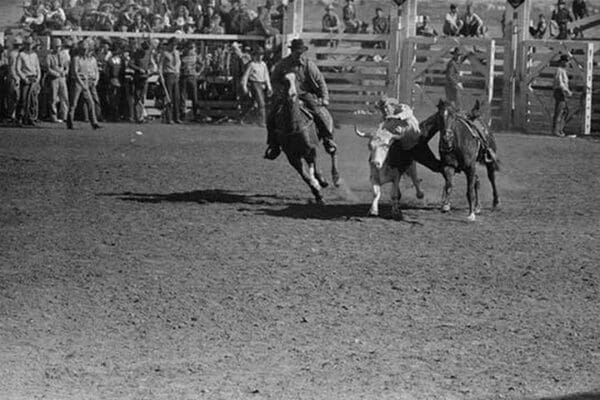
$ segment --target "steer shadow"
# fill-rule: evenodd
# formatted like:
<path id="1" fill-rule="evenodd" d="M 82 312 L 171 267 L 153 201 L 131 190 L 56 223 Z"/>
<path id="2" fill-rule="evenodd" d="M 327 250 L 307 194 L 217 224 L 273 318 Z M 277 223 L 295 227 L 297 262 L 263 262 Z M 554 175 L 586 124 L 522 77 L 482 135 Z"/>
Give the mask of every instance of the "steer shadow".
<path id="1" fill-rule="evenodd" d="M 595 392 L 586 392 L 578 393 L 563 395 L 555 396 L 551 396 L 536 398 L 526 398 L 522 400 L 600 400 L 600 390 Z"/>
<path id="2" fill-rule="evenodd" d="M 170 202 L 174 203 L 185 202 L 203 204 L 213 203 L 234 204 L 261 205 L 272 205 L 281 204 L 282 202 L 297 201 L 298 198 L 280 196 L 273 194 L 252 194 L 226 190 L 216 189 L 210 189 L 208 190 L 198 190 L 186 192 L 180 192 L 163 194 L 159 193 L 136 193 L 132 192 L 112 193 L 98 193 L 99 196 L 115 197 L 123 201 L 127 201 L 143 203 L 157 203 Z"/>

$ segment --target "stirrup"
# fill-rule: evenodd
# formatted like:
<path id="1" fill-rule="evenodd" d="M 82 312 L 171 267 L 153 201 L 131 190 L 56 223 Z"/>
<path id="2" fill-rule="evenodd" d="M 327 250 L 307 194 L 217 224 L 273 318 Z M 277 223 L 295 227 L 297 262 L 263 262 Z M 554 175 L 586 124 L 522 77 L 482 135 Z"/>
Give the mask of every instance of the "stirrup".
<path id="1" fill-rule="evenodd" d="M 334 154 L 337 150 L 337 146 L 333 140 L 328 138 L 324 139 L 323 138 L 323 143 L 325 150 L 328 154 Z"/>

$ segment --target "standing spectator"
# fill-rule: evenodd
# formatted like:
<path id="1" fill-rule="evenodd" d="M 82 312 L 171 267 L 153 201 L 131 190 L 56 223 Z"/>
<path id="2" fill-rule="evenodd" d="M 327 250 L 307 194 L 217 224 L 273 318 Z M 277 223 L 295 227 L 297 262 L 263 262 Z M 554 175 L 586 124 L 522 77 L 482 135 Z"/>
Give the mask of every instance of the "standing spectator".
<path id="1" fill-rule="evenodd" d="M 558 27 L 558 34 L 556 39 L 561 40 L 568 39 L 569 33 L 568 27 L 568 23 L 573 21 L 574 19 L 570 12 L 566 7 L 565 0 L 558 0 L 558 8 L 554 11 L 552 15 L 551 20 L 555 21 Z"/>
<path id="2" fill-rule="evenodd" d="M 245 72 L 248 64 L 252 59 L 247 47 L 241 48 L 239 42 L 234 42 L 231 47 L 233 53 L 233 57 L 231 59 L 231 75 L 233 76 L 236 99 L 240 102 L 243 98 L 242 79 Z"/>
<path id="3" fill-rule="evenodd" d="M 455 47 L 451 53 L 452 57 L 447 64 L 445 71 L 446 81 L 445 92 L 447 101 L 452 103 L 459 111 L 461 107 L 459 92 L 460 91 L 464 90 L 460 74 L 460 66 L 469 55 L 463 55 L 459 48 Z"/>
<path id="4" fill-rule="evenodd" d="M 62 30 L 66 21 L 66 15 L 61 5 L 61 0 L 52 0 L 50 9 L 46 15 L 46 28 L 52 30 Z"/>
<path id="5" fill-rule="evenodd" d="M 466 10 L 461 20 L 461 25 L 460 34 L 466 37 L 482 37 L 484 34 L 484 28 L 482 19 L 478 15 L 472 11 L 472 5 L 468 2 L 466 6 Z"/>
<path id="6" fill-rule="evenodd" d="M 121 81 L 124 89 L 125 103 L 127 106 L 127 121 L 131 123 L 135 122 L 134 116 L 135 114 L 135 84 L 134 79 L 135 71 L 132 67 L 132 56 L 131 58 L 132 49 L 128 46 L 126 46 L 123 51 L 122 58 L 123 65 L 122 74 L 122 79 Z"/>
<path id="7" fill-rule="evenodd" d="M 343 8 L 343 19 L 345 26 L 344 33 L 358 33 L 360 26 L 360 21 L 358 20 L 356 10 L 354 4 L 354 0 L 346 0 L 346 4 Z"/>
<path id="8" fill-rule="evenodd" d="M 16 69 L 18 55 L 20 54 L 23 42 L 20 36 L 16 36 L 13 41 L 12 49 L 8 53 L 8 60 L 9 68 L 8 81 L 9 89 L 7 103 L 7 114 L 8 118 L 12 118 L 16 121 L 15 115 L 16 107 L 20 101 L 20 79 Z"/>
<path id="9" fill-rule="evenodd" d="M 179 111 L 179 100 L 180 96 L 179 87 L 179 77 L 181 66 L 180 54 L 176 47 L 176 38 L 172 36 L 167 43 L 167 47 L 162 53 L 158 64 L 159 77 L 161 84 L 165 87 L 169 98 L 168 98 L 166 110 L 166 122 L 169 124 L 173 122 L 178 124 L 182 123 Z"/>
<path id="10" fill-rule="evenodd" d="M 554 76 L 553 91 L 553 95 L 555 102 L 555 106 L 553 120 L 553 134 L 557 136 L 564 137 L 565 135 L 564 129 L 566 122 L 566 118 L 568 114 L 568 108 L 566 100 L 566 97 L 571 97 L 572 93 L 569 87 L 569 80 L 566 68 L 570 59 L 569 55 L 563 54 L 559 60 L 559 65 Z"/>
<path id="11" fill-rule="evenodd" d="M 438 36 L 437 32 L 430 23 L 430 20 L 428 15 L 424 15 L 422 24 L 418 25 L 416 29 L 416 35 L 421 36 L 429 37 L 433 37 Z"/>
<path id="12" fill-rule="evenodd" d="M 389 19 L 383 15 L 383 8 L 377 7 L 375 11 L 377 15 L 372 19 L 373 33 L 376 34 L 389 34 Z"/>
<path id="13" fill-rule="evenodd" d="M 271 85 L 268 67 L 263 60 L 265 52 L 264 48 L 259 47 L 252 53 L 252 61 L 248 63 L 248 65 L 242 79 L 241 83 L 243 91 L 246 96 L 250 93 L 253 100 L 257 104 L 259 113 L 259 120 L 258 125 L 264 128 L 266 120 L 266 105 L 265 94 L 270 97 L 273 91 Z M 244 116 L 250 110 L 248 109 L 244 111 Z"/>
<path id="14" fill-rule="evenodd" d="M 97 94 L 95 87 L 96 83 L 95 78 L 98 74 L 96 61 L 93 56 L 91 47 L 88 41 L 83 41 L 81 51 L 76 53 L 75 57 L 73 57 L 72 65 L 73 71 L 72 70 L 73 84 L 70 94 L 70 103 L 69 112 L 66 123 L 68 129 L 73 129 L 73 123 L 75 112 L 79 98 L 82 94 L 84 100 L 87 105 L 90 116 L 90 122 L 93 129 L 99 129 L 100 125 L 97 122 L 95 108 L 95 101 L 92 93 Z"/>
<path id="15" fill-rule="evenodd" d="M 544 39 L 548 38 L 548 24 L 546 18 L 544 14 L 539 14 L 539 18 L 538 22 L 536 26 L 530 26 L 530 34 L 532 38 L 537 39 Z"/>
<path id="16" fill-rule="evenodd" d="M 443 34 L 447 36 L 458 36 L 461 30 L 463 22 L 459 19 L 457 11 L 457 7 L 455 4 L 451 4 L 449 13 L 446 14 L 444 23 L 443 28 Z"/>
<path id="17" fill-rule="evenodd" d="M 148 86 L 148 78 L 157 72 L 157 67 L 154 59 L 153 52 L 148 41 L 141 42 L 140 48 L 135 51 L 132 58 L 131 67 L 135 72 L 134 77 L 135 122 L 140 123 L 144 123 L 145 103 Z"/>
<path id="18" fill-rule="evenodd" d="M 326 13 L 324 15 L 322 19 L 322 31 L 330 33 L 341 33 L 341 26 L 339 18 L 334 10 L 334 6 L 330 4 L 325 9 Z"/>
<path id="19" fill-rule="evenodd" d="M 123 77 L 123 69 L 122 47 L 117 44 L 113 48 L 111 56 L 107 62 L 106 69 L 109 82 L 107 92 L 110 106 L 107 113 L 113 121 L 119 121 L 121 116 L 120 113 L 120 106 L 123 90 L 123 86 L 121 82 Z"/>
<path id="20" fill-rule="evenodd" d="M 67 117 L 69 103 L 67 83 L 66 80 L 68 74 L 70 61 L 68 55 L 62 50 L 62 42 L 60 38 L 52 38 L 51 51 L 46 57 L 47 73 L 51 92 L 50 113 L 50 118 L 52 122 L 63 122 L 62 118 L 66 119 Z M 59 104 L 60 112 L 60 119 L 57 110 L 57 103 Z"/>
<path id="21" fill-rule="evenodd" d="M 107 64 L 112 55 L 111 50 L 112 41 L 108 38 L 101 38 L 95 54 L 100 75 L 100 78 L 98 84 L 98 93 L 100 100 L 100 108 L 105 111 L 109 110 L 111 102 L 110 102 L 108 93 L 110 77 L 108 75 L 108 71 Z"/>
<path id="22" fill-rule="evenodd" d="M 20 81 L 20 89 L 19 102 L 17 106 L 16 115 L 17 123 L 31 126 L 35 125 L 35 115 L 33 111 L 38 102 L 34 95 L 36 92 L 39 93 L 39 84 L 41 77 L 41 70 L 39 60 L 37 55 L 33 48 L 34 42 L 32 37 L 25 38 L 23 51 L 18 54 L 16 61 L 16 73 Z"/>
<path id="23" fill-rule="evenodd" d="M 7 96 L 9 85 L 9 70 L 10 70 L 8 58 L 8 53 L 5 48 L 1 43 L 0 46 L 0 122 L 4 121 L 8 118 L 7 113 Z"/>
<path id="24" fill-rule="evenodd" d="M 183 54 L 181 58 L 181 101 L 180 105 L 182 117 L 186 115 L 186 101 L 191 98 L 192 104 L 192 121 L 198 116 L 199 107 L 198 98 L 198 78 L 201 66 L 200 59 L 196 51 L 196 47 L 192 41 L 188 41 L 185 46 Z"/>
<path id="25" fill-rule="evenodd" d="M 573 0 L 572 7 L 572 9 L 573 15 L 575 19 L 581 19 L 589 16 L 589 13 L 585 0 Z"/>

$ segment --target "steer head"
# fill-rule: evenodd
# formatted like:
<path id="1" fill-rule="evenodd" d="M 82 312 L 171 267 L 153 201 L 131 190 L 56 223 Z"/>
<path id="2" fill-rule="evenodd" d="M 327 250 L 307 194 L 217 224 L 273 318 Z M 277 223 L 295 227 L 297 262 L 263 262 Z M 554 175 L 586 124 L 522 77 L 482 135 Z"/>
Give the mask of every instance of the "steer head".
<path id="1" fill-rule="evenodd" d="M 372 166 L 378 169 L 382 167 L 387 157 L 392 142 L 399 137 L 383 127 L 383 123 L 382 122 L 375 131 L 370 133 L 360 131 L 355 125 L 355 131 L 358 136 L 369 139 L 368 146 L 370 151 L 369 162 Z"/>

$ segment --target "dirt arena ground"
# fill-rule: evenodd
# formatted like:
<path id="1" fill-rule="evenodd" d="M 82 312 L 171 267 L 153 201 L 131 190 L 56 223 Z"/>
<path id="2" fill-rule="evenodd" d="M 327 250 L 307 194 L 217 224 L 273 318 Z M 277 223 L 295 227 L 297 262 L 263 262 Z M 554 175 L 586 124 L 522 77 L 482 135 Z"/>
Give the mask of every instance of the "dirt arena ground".
<path id="1" fill-rule="evenodd" d="M 419 202 L 407 181 L 402 183 L 405 221 L 392 220 L 387 186 L 381 218 L 365 218 L 370 202 L 366 143 L 346 127 L 336 133 L 341 147 L 342 188 L 326 190 L 326 207 L 309 204 L 310 193 L 283 157 L 273 162 L 261 159 L 265 133 L 258 128 L 200 125 L 169 126 L 154 124 L 142 126 L 143 135 L 136 135 L 134 125 L 107 125 L 102 131 L 68 131 L 62 127 L 24 129 L 0 128 L 0 399 L 441 399 L 600 399 L 600 179 L 600 142 L 590 139 L 566 139 L 503 133 L 497 135 L 503 164 L 499 179 L 501 209 L 492 213 L 490 185 L 483 179 L 484 210 L 475 224 L 467 221 L 464 177 L 457 178 L 451 214 L 438 212 L 442 178 L 420 168 L 426 199 Z"/>

